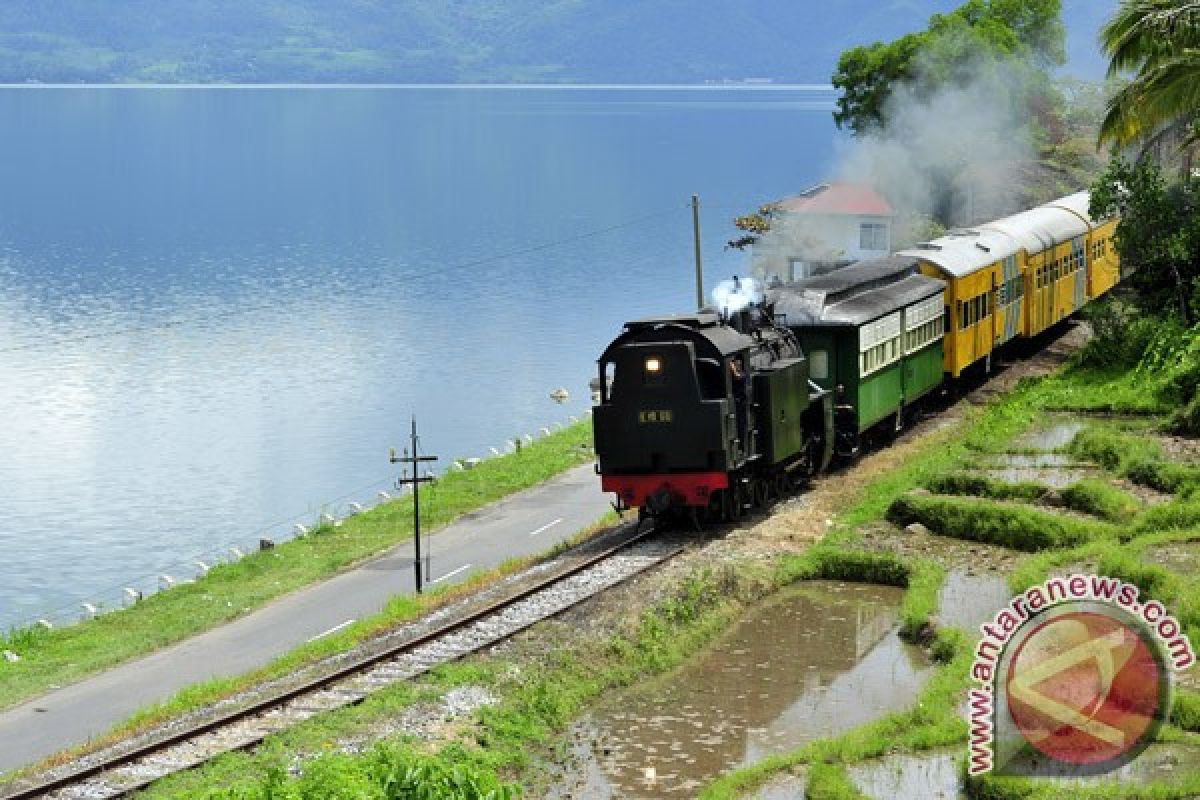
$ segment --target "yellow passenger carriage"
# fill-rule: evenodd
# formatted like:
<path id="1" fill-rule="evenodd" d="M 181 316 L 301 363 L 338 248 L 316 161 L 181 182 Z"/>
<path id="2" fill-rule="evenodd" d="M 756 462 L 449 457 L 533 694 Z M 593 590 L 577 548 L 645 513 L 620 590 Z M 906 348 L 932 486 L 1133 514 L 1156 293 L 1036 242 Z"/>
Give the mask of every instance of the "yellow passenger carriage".
<path id="1" fill-rule="evenodd" d="M 1089 193 L 1080 192 L 1015 215 L 969 229 L 958 230 L 900 253 L 918 258 L 923 273 L 947 280 L 946 305 L 945 373 L 957 377 L 974 364 L 988 364 L 996 349 L 1018 336 L 1033 337 L 1073 314 L 1087 302 L 1111 289 L 1120 280 L 1120 265 L 1112 240 L 1117 220 L 1092 220 L 1088 213 Z"/>

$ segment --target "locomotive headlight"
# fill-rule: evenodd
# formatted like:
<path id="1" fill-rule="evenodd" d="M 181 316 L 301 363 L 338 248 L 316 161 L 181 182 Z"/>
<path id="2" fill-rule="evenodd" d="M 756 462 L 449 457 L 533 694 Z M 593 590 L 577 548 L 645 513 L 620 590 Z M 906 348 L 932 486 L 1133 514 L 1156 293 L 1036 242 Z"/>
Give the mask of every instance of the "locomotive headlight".
<path id="1" fill-rule="evenodd" d="M 648 357 L 645 361 L 644 365 L 646 373 L 656 374 L 660 372 L 661 368 L 661 360 L 657 357 Z"/>

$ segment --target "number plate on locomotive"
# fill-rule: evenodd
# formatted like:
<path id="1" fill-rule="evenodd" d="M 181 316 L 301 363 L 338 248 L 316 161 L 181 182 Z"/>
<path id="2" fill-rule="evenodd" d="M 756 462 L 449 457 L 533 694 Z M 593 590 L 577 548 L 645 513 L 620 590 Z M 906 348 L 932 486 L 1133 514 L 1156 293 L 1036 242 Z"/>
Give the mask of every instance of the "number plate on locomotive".
<path id="1" fill-rule="evenodd" d="M 673 412 L 670 410 L 644 410 L 639 412 L 639 422 L 644 424 L 647 423 L 671 423 L 673 420 Z"/>

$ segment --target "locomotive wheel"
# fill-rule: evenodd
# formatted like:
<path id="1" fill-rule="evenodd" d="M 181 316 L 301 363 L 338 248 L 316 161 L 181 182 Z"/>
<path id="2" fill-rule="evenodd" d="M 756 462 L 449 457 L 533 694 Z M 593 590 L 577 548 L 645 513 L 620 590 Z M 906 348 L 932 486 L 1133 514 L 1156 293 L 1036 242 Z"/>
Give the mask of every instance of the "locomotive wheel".
<path id="1" fill-rule="evenodd" d="M 789 494 L 791 489 L 789 477 L 786 472 L 780 472 L 771 478 L 773 493 L 777 500 L 782 500 Z"/>
<path id="2" fill-rule="evenodd" d="M 770 488 L 769 479 L 755 479 L 750 485 L 750 491 L 753 505 L 756 510 L 762 510 L 766 509 L 770 501 Z"/>
<path id="3" fill-rule="evenodd" d="M 723 490 L 716 490 L 710 494 L 708 505 L 704 511 L 705 520 L 711 522 L 717 522 L 724 521 L 726 517 L 725 508 L 725 496 L 726 492 Z"/>
<path id="4" fill-rule="evenodd" d="M 729 523 L 735 523 L 741 519 L 744 509 L 744 492 L 740 483 L 736 483 L 722 493 L 722 521 Z"/>

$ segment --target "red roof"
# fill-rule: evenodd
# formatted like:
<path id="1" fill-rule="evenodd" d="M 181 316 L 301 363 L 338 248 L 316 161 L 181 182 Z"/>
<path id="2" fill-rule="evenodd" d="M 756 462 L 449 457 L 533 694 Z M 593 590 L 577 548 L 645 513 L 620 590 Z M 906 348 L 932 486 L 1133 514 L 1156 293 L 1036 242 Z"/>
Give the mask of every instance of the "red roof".
<path id="1" fill-rule="evenodd" d="M 785 212 L 808 214 L 893 216 L 894 212 L 887 200 L 873 189 L 866 185 L 834 182 L 819 184 L 797 195 L 785 198 L 774 204 Z"/>

